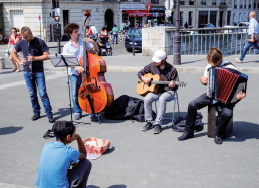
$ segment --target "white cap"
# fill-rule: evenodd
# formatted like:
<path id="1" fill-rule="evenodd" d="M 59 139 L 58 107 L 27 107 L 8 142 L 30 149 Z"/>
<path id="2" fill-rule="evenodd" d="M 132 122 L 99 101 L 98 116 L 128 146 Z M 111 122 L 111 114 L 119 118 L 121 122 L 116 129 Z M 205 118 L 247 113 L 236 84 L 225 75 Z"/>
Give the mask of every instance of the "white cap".
<path id="1" fill-rule="evenodd" d="M 152 59 L 154 62 L 159 63 L 160 62 L 167 57 L 166 52 L 162 50 L 157 50 L 159 51 L 156 51 Z"/>

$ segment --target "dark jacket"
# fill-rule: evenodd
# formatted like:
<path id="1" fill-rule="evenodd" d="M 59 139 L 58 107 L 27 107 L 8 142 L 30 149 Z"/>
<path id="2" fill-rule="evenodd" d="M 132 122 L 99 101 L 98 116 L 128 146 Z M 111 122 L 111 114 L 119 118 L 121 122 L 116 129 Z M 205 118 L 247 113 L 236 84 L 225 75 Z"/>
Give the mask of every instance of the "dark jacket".
<path id="1" fill-rule="evenodd" d="M 178 73 L 175 67 L 167 62 L 165 64 L 165 68 L 161 70 L 160 68 L 155 65 L 155 62 L 153 62 L 148 65 L 143 68 L 145 69 L 140 70 L 138 73 L 138 77 L 141 79 L 142 76 L 148 73 L 152 73 L 154 76 L 154 74 L 158 74 L 162 76 L 164 81 L 169 81 L 173 80 L 175 81 L 179 81 L 179 78 Z M 159 89 L 158 90 L 159 93 L 164 93 L 162 92 L 176 90 L 178 89 L 178 86 L 173 87 L 175 88 L 168 87 L 168 85 L 160 85 Z"/>

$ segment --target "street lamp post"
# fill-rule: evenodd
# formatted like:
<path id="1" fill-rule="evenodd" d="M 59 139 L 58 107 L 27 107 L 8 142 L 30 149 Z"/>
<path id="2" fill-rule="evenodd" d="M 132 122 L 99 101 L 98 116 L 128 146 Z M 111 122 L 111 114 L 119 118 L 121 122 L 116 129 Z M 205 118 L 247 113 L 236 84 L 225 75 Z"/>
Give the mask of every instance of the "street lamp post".
<path id="1" fill-rule="evenodd" d="M 175 34 L 173 38 L 174 39 L 173 50 L 173 64 L 176 65 L 181 65 L 181 38 L 179 30 L 180 32 L 180 11 L 179 0 L 176 0 L 176 21 Z"/>

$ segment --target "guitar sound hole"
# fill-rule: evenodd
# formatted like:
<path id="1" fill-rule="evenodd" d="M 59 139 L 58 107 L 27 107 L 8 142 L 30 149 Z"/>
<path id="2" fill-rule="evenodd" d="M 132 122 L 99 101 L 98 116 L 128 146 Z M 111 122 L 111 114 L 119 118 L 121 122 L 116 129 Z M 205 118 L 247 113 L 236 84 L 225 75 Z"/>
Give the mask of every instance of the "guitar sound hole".
<path id="1" fill-rule="evenodd" d="M 150 87 L 152 83 L 153 79 L 152 77 L 148 85 Z"/>

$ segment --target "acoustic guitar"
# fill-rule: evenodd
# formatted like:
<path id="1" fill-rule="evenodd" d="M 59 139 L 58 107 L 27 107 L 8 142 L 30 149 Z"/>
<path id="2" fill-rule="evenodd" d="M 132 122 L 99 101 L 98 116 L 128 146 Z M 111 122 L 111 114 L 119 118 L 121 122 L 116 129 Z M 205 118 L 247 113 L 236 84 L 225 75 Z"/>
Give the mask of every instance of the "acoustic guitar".
<path id="1" fill-rule="evenodd" d="M 137 93 L 142 96 L 146 96 L 149 92 L 155 93 L 155 95 L 158 91 L 159 85 L 164 84 L 168 84 L 171 82 L 169 81 L 163 81 L 163 77 L 157 74 L 153 75 L 150 73 L 146 74 L 143 76 L 146 77 L 151 78 L 151 82 L 150 80 L 149 84 L 145 84 L 140 78 L 137 85 Z M 185 87 L 187 83 L 182 81 L 173 81 L 174 84 L 183 87 Z"/>

